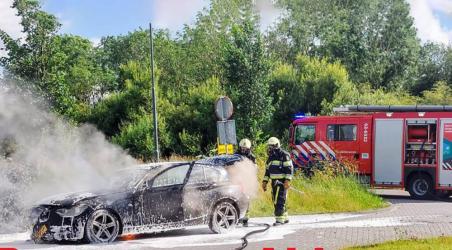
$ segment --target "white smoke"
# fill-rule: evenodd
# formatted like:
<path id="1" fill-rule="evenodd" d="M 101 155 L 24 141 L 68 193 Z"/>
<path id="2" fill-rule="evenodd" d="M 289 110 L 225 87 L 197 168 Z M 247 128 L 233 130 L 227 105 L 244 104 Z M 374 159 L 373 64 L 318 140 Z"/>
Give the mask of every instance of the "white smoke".
<path id="1" fill-rule="evenodd" d="M 230 181 L 234 184 L 241 186 L 242 190 L 247 196 L 251 198 L 255 198 L 258 193 L 259 183 L 257 177 L 257 167 L 254 163 L 247 159 L 243 161 L 237 162 L 231 167 L 227 168 L 228 173 L 230 178 Z"/>
<path id="2" fill-rule="evenodd" d="M 0 226 L 0 233 L 18 229 L 26 216 L 26 209 L 38 201 L 48 196 L 60 193 L 81 191 L 93 189 L 101 189 L 107 185 L 109 174 L 118 169 L 133 165 L 135 161 L 117 146 L 110 144 L 100 132 L 90 125 L 84 125 L 76 127 L 42 108 L 36 100 L 13 87 L 0 82 Z"/>

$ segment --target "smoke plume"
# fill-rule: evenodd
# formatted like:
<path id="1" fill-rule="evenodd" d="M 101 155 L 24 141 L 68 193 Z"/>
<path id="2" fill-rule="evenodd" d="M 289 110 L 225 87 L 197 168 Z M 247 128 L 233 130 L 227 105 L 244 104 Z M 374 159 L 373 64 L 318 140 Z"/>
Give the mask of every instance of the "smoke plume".
<path id="1" fill-rule="evenodd" d="M 251 198 L 255 198 L 258 193 L 259 183 L 257 177 L 257 167 L 254 163 L 247 159 L 243 160 L 245 161 L 238 162 L 233 165 L 234 166 L 227 169 L 231 182 L 234 184 L 240 185 L 242 187 L 243 191 L 247 196 Z"/>
<path id="2" fill-rule="evenodd" d="M 60 193 L 80 191 L 103 188 L 108 182 L 108 175 L 118 169 L 133 165 L 135 161 L 117 146 L 110 144 L 100 132 L 90 125 L 84 125 L 76 127 L 51 113 L 45 110 L 45 106 L 30 95 L 8 84 L 0 82 L 0 226 L 0 233 L 20 230 L 24 226 L 28 208 L 36 202 L 48 196 Z"/>

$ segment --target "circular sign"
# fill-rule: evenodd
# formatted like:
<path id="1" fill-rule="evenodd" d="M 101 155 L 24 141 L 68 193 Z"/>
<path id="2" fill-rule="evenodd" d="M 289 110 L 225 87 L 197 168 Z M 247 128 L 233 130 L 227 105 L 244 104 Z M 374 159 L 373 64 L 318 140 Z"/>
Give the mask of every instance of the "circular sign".
<path id="1" fill-rule="evenodd" d="M 233 112 L 233 105 L 229 97 L 225 96 L 220 96 L 215 103 L 215 112 L 218 119 L 223 120 L 227 120 L 232 116 Z"/>

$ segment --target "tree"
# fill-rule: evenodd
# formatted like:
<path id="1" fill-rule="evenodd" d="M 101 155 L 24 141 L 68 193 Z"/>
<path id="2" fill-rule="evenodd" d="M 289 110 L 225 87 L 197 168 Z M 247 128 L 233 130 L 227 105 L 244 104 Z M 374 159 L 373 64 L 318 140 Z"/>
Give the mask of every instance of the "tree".
<path id="1" fill-rule="evenodd" d="M 193 155 L 206 154 L 213 148 L 217 138 L 216 123 L 216 119 L 213 107 L 215 101 L 219 96 L 224 94 L 221 88 L 219 78 L 213 77 L 204 82 L 196 85 L 190 86 L 185 93 L 174 89 L 166 94 L 164 98 L 160 101 L 162 110 L 166 111 L 162 114 L 165 118 L 168 129 L 168 133 L 172 135 L 170 145 L 164 150 L 166 155 L 174 154 L 184 155 L 188 154 Z"/>
<path id="2" fill-rule="evenodd" d="M 419 45 L 412 18 L 409 14 L 409 5 L 403 0 L 344 1 L 328 0 L 321 0 L 314 3 L 306 0 L 280 0 L 279 3 L 288 13 L 273 32 L 269 36 L 270 48 L 277 54 L 282 53 L 282 60 L 290 63 L 294 61 L 298 53 L 312 56 L 327 57 L 334 61 L 339 60 L 347 69 L 353 82 L 362 83 L 369 82 L 374 87 L 387 87 L 391 88 L 404 87 L 410 87 L 416 74 Z"/>
<path id="3" fill-rule="evenodd" d="M 448 86 L 446 82 L 442 81 L 438 81 L 434 86 L 432 90 L 426 90 L 421 94 L 423 94 L 422 103 L 432 105 L 451 105 L 452 103 L 452 87 Z"/>
<path id="4" fill-rule="evenodd" d="M 56 34 L 60 25 L 54 16 L 40 10 L 39 2 L 34 0 L 15 0 L 13 6 L 18 11 L 25 36 L 23 44 L 20 40 L 13 40 L 8 34 L 0 30 L 0 38 L 4 42 L 9 55 L 0 59 L 0 65 L 28 88 L 30 88 L 48 100 L 54 110 L 74 121 L 82 120 L 92 104 L 103 96 L 113 83 L 114 79 L 112 72 L 104 69 L 97 64 L 97 53 L 89 40 L 78 36 Z"/>
<path id="5" fill-rule="evenodd" d="M 321 59 L 299 55 L 296 60 L 295 65 L 279 64 L 272 73 L 270 82 L 272 91 L 273 103 L 275 110 L 272 123 L 272 127 L 277 134 L 282 134 L 287 127 L 294 115 L 298 113 L 308 113 L 313 114 L 326 113 L 330 112 L 334 105 L 338 105 L 349 104 L 353 97 L 357 91 L 354 85 L 349 81 L 347 71 L 339 62 L 329 63 L 327 59 Z"/>
<path id="6" fill-rule="evenodd" d="M 250 18 L 246 20 L 241 24 L 232 26 L 232 39 L 226 48 L 225 57 L 225 84 L 226 90 L 235 105 L 235 118 L 240 132 L 239 137 L 255 137 L 263 130 L 269 120 L 273 109 L 271 105 L 271 101 L 268 96 L 269 88 L 267 77 L 269 69 L 269 63 L 264 53 L 264 49 L 261 36 L 256 21 Z"/>
<path id="7" fill-rule="evenodd" d="M 419 77 L 416 82 L 412 89 L 412 92 L 419 95 L 424 91 L 433 87 L 436 82 L 441 80 L 445 81 L 447 77 L 446 67 L 447 53 L 447 48 L 443 45 L 431 43 L 427 43 L 422 46 L 420 51 L 419 58 L 419 62 L 418 67 Z"/>
<path id="8" fill-rule="evenodd" d="M 41 82 L 46 76 L 48 72 L 48 67 L 49 53 L 52 49 L 50 39 L 54 37 L 61 25 L 54 16 L 40 10 L 40 5 L 38 0 L 14 0 L 12 7 L 16 9 L 21 19 L 21 23 L 25 36 L 25 40 L 23 44 L 18 40 L 14 40 L 4 31 L 0 29 L 0 38 L 3 41 L 8 52 L 8 57 L 1 58 L 2 65 L 9 71 L 22 79 Z"/>

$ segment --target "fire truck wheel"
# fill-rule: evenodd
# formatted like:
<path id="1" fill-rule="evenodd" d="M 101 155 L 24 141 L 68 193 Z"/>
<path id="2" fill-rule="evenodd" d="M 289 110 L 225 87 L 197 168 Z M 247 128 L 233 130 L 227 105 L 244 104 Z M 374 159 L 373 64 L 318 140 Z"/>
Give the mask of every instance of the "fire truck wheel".
<path id="1" fill-rule="evenodd" d="M 417 199 L 428 199 L 432 197 L 433 192 L 433 188 L 432 181 L 430 177 L 424 174 L 419 174 L 421 175 L 416 175 L 411 178 L 410 178 L 408 190 L 412 198 Z"/>

